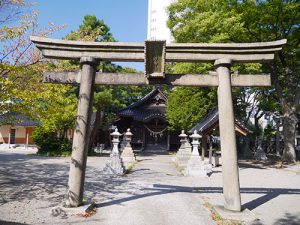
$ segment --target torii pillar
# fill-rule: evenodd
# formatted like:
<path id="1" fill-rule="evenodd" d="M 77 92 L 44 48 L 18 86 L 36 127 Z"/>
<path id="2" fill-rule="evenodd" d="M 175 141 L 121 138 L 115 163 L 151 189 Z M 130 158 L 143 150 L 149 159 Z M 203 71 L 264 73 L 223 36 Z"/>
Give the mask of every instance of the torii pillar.
<path id="1" fill-rule="evenodd" d="M 234 211 L 241 211 L 241 199 L 240 194 L 239 175 L 239 171 L 237 159 L 237 152 L 235 131 L 234 124 L 234 117 L 232 96 L 231 83 L 231 78 L 230 67 L 232 63 L 230 59 L 220 59 L 215 61 L 214 65 L 215 65 L 219 82 L 218 91 L 219 124 L 221 144 L 222 164 L 223 189 L 224 199 L 225 199 L 224 206 L 227 209 Z"/>
<path id="2" fill-rule="evenodd" d="M 82 205 L 84 188 L 85 173 L 86 167 L 87 155 L 89 143 L 90 125 L 92 110 L 93 99 L 95 78 L 96 73 L 97 59 L 90 57 L 82 57 L 80 61 L 82 68 L 81 72 L 80 85 L 80 89 L 78 103 L 78 108 L 73 142 L 69 176 L 68 187 L 68 191 L 66 201 L 66 206 L 71 207 L 76 207 Z"/>

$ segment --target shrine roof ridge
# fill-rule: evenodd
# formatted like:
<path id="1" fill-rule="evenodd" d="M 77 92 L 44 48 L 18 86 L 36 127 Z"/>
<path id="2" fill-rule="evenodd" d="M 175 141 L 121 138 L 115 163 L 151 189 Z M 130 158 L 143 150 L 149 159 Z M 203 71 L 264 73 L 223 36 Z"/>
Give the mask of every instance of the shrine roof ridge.
<path id="1" fill-rule="evenodd" d="M 219 114 L 218 107 L 215 106 L 215 107 L 210 108 L 204 117 L 192 128 L 187 132 L 190 134 L 192 134 L 195 130 L 201 134 L 206 134 L 208 130 L 216 124 L 219 120 Z M 237 126 L 240 128 L 238 132 L 242 133 L 243 135 L 251 132 L 247 127 L 242 124 L 239 120 L 235 119 L 234 121 L 236 126 Z"/>
<path id="2" fill-rule="evenodd" d="M 164 99 L 166 102 L 167 98 L 165 94 L 164 94 L 162 90 L 158 87 L 155 88 L 150 92 L 143 97 L 139 100 L 137 102 L 133 103 L 127 107 L 118 111 L 118 112 L 125 111 L 125 110 L 135 108 L 142 105 L 143 104 L 157 93 L 160 93 L 161 95 Z"/>
<path id="3" fill-rule="evenodd" d="M 269 42 L 245 43 L 176 43 L 166 44 L 166 62 L 212 62 L 220 58 L 229 58 L 237 62 L 249 62 L 268 61 L 274 59 L 274 53 L 281 50 L 282 46 L 288 41 L 285 39 Z M 87 56 L 102 60 L 115 61 L 125 61 L 140 62 L 144 61 L 145 43 L 121 42 L 96 42 L 74 41 L 54 39 L 32 36 L 30 38 L 42 52 L 46 58 L 65 59 L 78 59 Z"/>

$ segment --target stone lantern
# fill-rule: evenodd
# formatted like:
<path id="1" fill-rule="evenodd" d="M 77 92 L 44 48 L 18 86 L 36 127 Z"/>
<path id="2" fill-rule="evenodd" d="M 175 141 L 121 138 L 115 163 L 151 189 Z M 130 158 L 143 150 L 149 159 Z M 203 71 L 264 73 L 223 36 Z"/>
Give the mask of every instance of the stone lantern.
<path id="1" fill-rule="evenodd" d="M 184 173 L 185 176 L 200 177 L 207 177 L 207 174 L 211 172 L 211 165 L 208 164 L 201 160 L 198 149 L 199 145 L 200 145 L 199 140 L 201 137 L 202 136 L 198 134 L 196 130 L 195 130 L 193 134 L 189 137 L 192 138 L 192 142 L 191 143 L 193 147 L 191 155 Z"/>
<path id="2" fill-rule="evenodd" d="M 119 141 L 120 136 L 121 136 L 123 135 L 119 133 L 117 128 L 115 128 L 114 132 L 110 134 L 112 137 L 112 141 L 113 145 L 112 154 L 120 155 L 119 154 L 118 144 L 120 143 L 120 139 Z"/>
<path id="3" fill-rule="evenodd" d="M 127 167 L 134 162 L 135 162 L 136 159 L 132 148 L 130 143 L 131 143 L 132 138 L 133 134 L 131 132 L 129 128 L 128 128 L 126 133 L 124 134 L 125 146 L 122 152 L 121 157 L 125 165 L 125 167 Z"/>
<path id="4" fill-rule="evenodd" d="M 195 156 L 199 156 L 199 152 L 198 150 L 199 144 L 200 146 L 199 140 L 201 137 L 197 132 L 197 130 L 195 130 L 193 134 L 189 137 L 192 138 L 192 142 L 191 143 L 193 148 L 192 149 L 192 155 Z"/>
<path id="5" fill-rule="evenodd" d="M 176 154 L 176 159 L 180 166 L 185 166 L 187 163 L 191 155 L 191 148 L 188 140 L 188 136 L 185 133 L 183 129 L 181 133 L 178 137 L 180 138 L 181 145 L 179 149 Z"/>
<path id="6" fill-rule="evenodd" d="M 126 133 L 124 134 L 124 138 L 126 142 L 125 147 L 132 146 L 130 145 L 132 138 L 133 134 L 131 133 L 130 128 L 128 128 Z"/>
<path id="7" fill-rule="evenodd" d="M 182 130 L 180 135 L 179 136 L 181 144 L 180 149 L 181 149 L 185 148 L 185 144 L 187 141 L 187 136 L 184 131 L 185 130 Z"/>
<path id="8" fill-rule="evenodd" d="M 103 171 L 107 174 L 111 174 L 120 175 L 124 174 L 125 170 L 125 168 L 123 164 L 123 162 L 120 156 L 118 146 L 120 142 L 119 137 L 120 139 L 121 134 L 119 133 L 117 128 L 116 127 L 113 133 L 111 133 L 112 138 L 112 142 L 113 146 L 109 161 L 106 165 Z"/>

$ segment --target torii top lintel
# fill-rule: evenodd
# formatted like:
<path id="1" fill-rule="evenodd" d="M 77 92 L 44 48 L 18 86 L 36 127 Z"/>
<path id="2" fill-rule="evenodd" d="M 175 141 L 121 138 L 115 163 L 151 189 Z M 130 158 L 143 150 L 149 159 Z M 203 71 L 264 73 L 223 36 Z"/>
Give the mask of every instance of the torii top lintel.
<path id="1" fill-rule="evenodd" d="M 209 62 L 213 63 L 218 59 L 230 59 L 234 63 L 244 63 L 261 62 L 273 60 L 275 52 L 280 51 L 282 47 L 288 41 L 285 39 L 271 42 L 247 43 L 223 43 L 219 44 L 203 43 L 176 43 L 166 44 L 165 53 L 166 54 L 165 59 L 166 62 Z M 120 61 L 143 62 L 145 57 L 145 43 L 106 42 L 93 42 L 73 41 L 52 39 L 34 36 L 29 37 L 35 45 L 41 50 L 44 57 L 55 59 L 79 59 L 83 57 L 92 57 L 96 59 L 108 61 Z"/>

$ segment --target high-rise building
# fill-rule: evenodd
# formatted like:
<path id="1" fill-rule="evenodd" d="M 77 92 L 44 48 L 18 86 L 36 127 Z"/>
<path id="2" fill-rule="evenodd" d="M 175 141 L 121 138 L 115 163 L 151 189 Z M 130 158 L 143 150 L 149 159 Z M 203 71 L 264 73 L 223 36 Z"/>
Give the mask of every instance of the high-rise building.
<path id="1" fill-rule="evenodd" d="M 167 7 L 172 3 L 176 1 L 177 0 L 148 0 L 148 26 L 147 39 L 150 40 L 166 40 L 167 44 L 173 41 L 173 38 L 169 29 L 167 26 L 167 22 L 168 18 L 167 13 Z"/>

